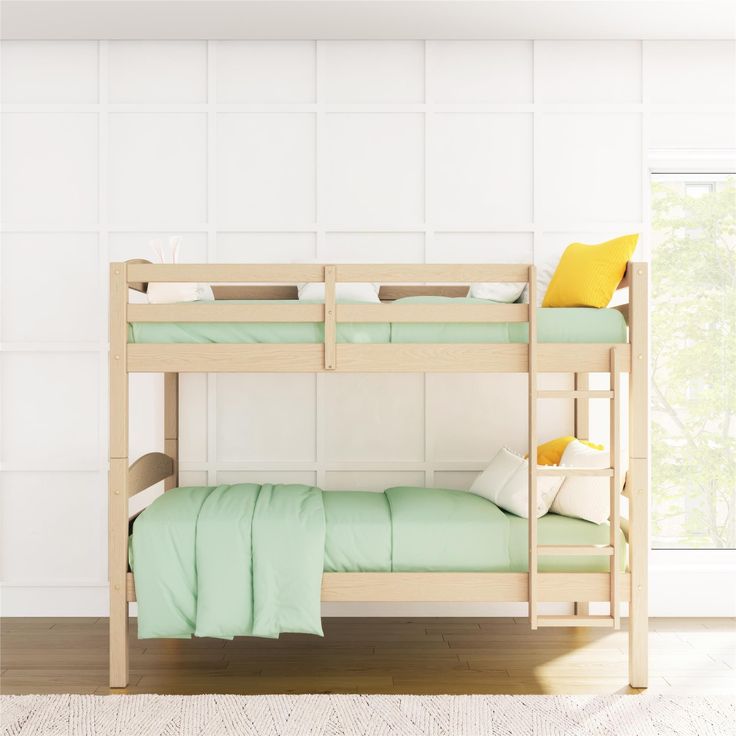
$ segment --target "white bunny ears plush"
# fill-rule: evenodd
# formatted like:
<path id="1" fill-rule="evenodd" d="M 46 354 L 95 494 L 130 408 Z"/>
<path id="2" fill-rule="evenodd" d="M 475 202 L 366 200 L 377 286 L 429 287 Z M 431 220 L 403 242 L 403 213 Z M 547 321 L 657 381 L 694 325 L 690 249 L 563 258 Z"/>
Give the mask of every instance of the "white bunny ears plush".
<path id="1" fill-rule="evenodd" d="M 214 296 L 211 288 L 208 284 L 188 283 L 178 283 L 150 282 L 147 291 L 149 303 L 156 304 L 201 301 L 214 301 Z M 156 257 L 156 262 L 174 264 L 178 262 L 178 255 L 182 240 L 182 236 L 170 236 L 167 247 L 161 238 L 154 238 L 149 243 Z"/>

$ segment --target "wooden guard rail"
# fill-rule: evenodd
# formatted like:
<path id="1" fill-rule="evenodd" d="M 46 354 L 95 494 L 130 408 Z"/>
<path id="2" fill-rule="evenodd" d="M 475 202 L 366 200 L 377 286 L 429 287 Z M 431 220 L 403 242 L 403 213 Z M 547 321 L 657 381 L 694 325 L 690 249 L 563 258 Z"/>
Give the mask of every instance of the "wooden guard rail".
<path id="1" fill-rule="evenodd" d="M 127 262 L 126 277 L 130 288 L 145 291 L 150 282 L 187 282 L 230 283 L 240 281 L 256 284 L 323 282 L 325 286 L 324 304 L 239 304 L 219 303 L 127 304 L 126 321 L 132 323 L 188 322 L 193 323 L 246 322 L 278 323 L 283 322 L 307 323 L 322 322 L 324 326 L 323 370 L 336 370 L 338 361 L 337 324 L 342 323 L 489 323 L 532 322 L 534 311 L 528 304 L 336 304 L 336 287 L 338 283 L 377 282 L 395 284 L 410 282 L 464 284 L 475 282 L 512 282 L 529 284 L 531 295 L 535 290 L 535 271 L 533 266 L 514 264 L 414 264 L 401 265 L 367 264 L 324 265 L 306 264 L 152 264 L 140 261 Z"/>

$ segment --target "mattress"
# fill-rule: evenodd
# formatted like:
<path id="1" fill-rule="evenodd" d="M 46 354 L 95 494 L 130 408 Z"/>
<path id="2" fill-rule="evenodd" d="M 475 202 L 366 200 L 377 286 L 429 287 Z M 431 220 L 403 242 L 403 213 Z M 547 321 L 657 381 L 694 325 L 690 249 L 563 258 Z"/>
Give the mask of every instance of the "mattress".
<path id="1" fill-rule="evenodd" d="M 503 511 L 486 499 L 466 491 L 412 487 L 394 487 L 383 492 L 351 491 L 326 491 L 321 493 L 325 521 L 324 572 L 525 572 L 527 568 L 527 520 Z M 178 515 L 186 515 L 186 510 L 194 498 L 209 493 L 212 502 L 209 513 L 231 518 L 233 512 L 211 488 L 181 488 L 170 491 L 141 516 L 146 520 L 146 533 L 156 546 L 169 536 L 171 525 L 177 523 Z M 609 526 L 549 513 L 538 520 L 539 544 L 609 544 Z M 608 558 L 599 556 L 545 556 L 539 558 L 539 572 L 608 572 Z M 161 513 L 164 498 L 173 512 Z M 622 531 L 618 540 L 623 546 L 627 543 Z M 131 548 L 131 567 L 135 572 L 135 564 Z"/>
<path id="2" fill-rule="evenodd" d="M 132 323 L 129 327 L 129 341 L 133 343 L 234 343 L 238 344 L 257 343 L 284 344 L 303 343 L 322 343 L 325 339 L 323 322 L 305 323 L 264 323 L 250 322 L 228 323 L 178 323 Z M 337 342 L 359 344 L 412 343 L 525 343 L 528 339 L 528 323 L 337 323 Z M 615 309 L 569 308 L 538 308 L 537 313 L 538 343 L 624 343 L 627 339 L 627 328 L 623 314 Z M 492 302 L 470 298 L 430 297 L 408 297 L 393 302 L 397 304 L 487 304 L 490 310 Z M 226 302 L 241 304 L 295 304 L 293 300 L 241 300 Z"/>

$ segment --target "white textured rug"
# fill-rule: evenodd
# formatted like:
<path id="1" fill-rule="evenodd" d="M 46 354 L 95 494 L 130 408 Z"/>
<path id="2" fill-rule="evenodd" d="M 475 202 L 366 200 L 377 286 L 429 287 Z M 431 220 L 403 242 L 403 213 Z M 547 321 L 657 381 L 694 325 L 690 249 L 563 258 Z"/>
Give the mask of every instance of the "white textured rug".
<path id="1" fill-rule="evenodd" d="M 736 705 L 733 699 L 713 697 L 681 697 L 669 695 L 551 696 L 480 695 L 469 696 L 327 695 L 278 695 L 256 696 L 224 695 L 179 696 L 141 695 L 92 696 L 88 695 L 24 695 L 0 697 L 0 727 L 2 736 L 195 736 L 568 736 L 732 736 L 736 731 Z"/>

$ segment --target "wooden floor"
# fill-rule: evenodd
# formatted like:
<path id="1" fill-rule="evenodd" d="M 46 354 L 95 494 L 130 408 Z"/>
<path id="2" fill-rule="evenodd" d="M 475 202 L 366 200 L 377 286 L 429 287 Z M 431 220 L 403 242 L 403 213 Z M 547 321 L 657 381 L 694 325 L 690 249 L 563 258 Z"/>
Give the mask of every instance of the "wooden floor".
<path id="1" fill-rule="evenodd" d="M 325 639 L 303 635 L 285 635 L 279 640 L 137 640 L 132 621 L 131 676 L 129 689 L 110 691 L 107 687 L 107 619 L 7 618 L 0 621 L 0 688 L 3 693 L 204 693 L 349 692 L 372 693 L 617 693 L 634 692 L 628 687 L 625 631 L 586 629 L 544 629 L 531 633 L 526 619 L 385 619 L 324 619 Z M 651 621 L 651 691 L 736 694 L 736 621 L 732 619 L 661 619 Z"/>

